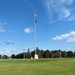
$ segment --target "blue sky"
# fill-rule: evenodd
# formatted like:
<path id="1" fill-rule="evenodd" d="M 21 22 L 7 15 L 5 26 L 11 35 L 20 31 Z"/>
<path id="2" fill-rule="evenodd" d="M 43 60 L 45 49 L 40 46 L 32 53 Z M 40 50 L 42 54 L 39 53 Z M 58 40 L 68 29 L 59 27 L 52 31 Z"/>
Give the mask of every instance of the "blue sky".
<path id="1" fill-rule="evenodd" d="M 24 51 L 24 49 L 31 48 L 35 49 L 33 47 L 34 47 L 34 10 L 36 10 L 38 14 L 37 18 L 36 31 L 36 42 L 37 46 L 41 49 L 48 49 L 52 50 L 59 49 L 66 50 L 70 50 L 74 51 L 75 49 L 75 1 L 73 0 L 0 0 L 0 53 L 2 54 L 6 54 L 10 55 L 14 53 L 16 54 Z"/>

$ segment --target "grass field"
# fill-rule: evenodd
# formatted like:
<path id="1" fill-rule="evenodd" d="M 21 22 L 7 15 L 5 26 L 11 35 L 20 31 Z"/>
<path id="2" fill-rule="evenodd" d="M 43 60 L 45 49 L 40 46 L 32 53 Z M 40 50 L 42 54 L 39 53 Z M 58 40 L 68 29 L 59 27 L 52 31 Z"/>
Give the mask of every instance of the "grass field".
<path id="1" fill-rule="evenodd" d="M 40 59 L 36 60 L 32 59 L 14 59 L 4 60 L 0 60 L 0 75 L 75 75 L 75 59 L 67 58 L 63 59 L 65 58 L 58 59 L 60 58 L 54 59 L 56 58 L 52 59 Z"/>

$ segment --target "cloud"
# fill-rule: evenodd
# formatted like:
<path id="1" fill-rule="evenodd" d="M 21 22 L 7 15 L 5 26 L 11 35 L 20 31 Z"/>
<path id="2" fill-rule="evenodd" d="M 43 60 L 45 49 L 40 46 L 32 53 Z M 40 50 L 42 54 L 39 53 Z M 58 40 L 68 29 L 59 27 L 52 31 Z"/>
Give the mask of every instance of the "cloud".
<path id="1" fill-rule="evenodd" d="M 0 54 L 5 55 L 5 54 L 9 56 L 12 54 L 13 54 L 19 50 L 12 48 L 11 49 L 5 48 L 4 51 L 0 52 Z"/>
<path id="2" fill-rule="evenodd" d="M 0 45 L 4 44 L 8 45 L 12 44 L 11 45 L 15 44 L 9 40 L 6 41 L 4 41 L 0 42 Z"/>
<path id="3" fill-rule="evenodd" d="M 31 26 L 30 28 L 25 28 L 24 31 L 25 33 L 29 33 L 34 32 L 34 30 Z"/>
<path id="4" fill-rule="evenodd" d="M 6 32 L 6 30 L 5 30 L 3 25 L 8 24 L 6 22 L 2 22 L 0 19 L 0 34 L 2 32 Z"/>
<path id="5" fill-rule="evenodd" d="M 64 4 L 71 5 L 73 2 L 73 0 L 60 0 L 61 5 L 62 4 L 66 3 Z"/>
<path id="6" fill-rule="evenodd" d="M 0 42 L 0 45 L 4 44 L 2 43 L 4 42 Z"/>
<path id="7" fill-rule="evenodd" d="M 71 8 L 72 3 L 73 5 L 74 0 L 43 0 L 45 1 L 44 4 L 48 12 L 50 20 L 50 23 L 62 20 L 65 21 L 74 21 L 75 19 L 75 13 L 74 15 L 75 11 L 75 9 L 74 11 L 75 7 L 72 6 Z"/>
<path id="8" fill-rule="evenodd" d="M 11 53 L 16 51 L 16 49 L 10 49 L 6 48 L 4 52 L 5 53 Z"/>
<path id="9" fill-rule="evenodd" d="M 11 51 L 9 50 L 7 50 L 3 53 L 11 53 Z"/>
<path id="10" fill-rule="evenodd" d="M 71 50 L 71 48 L 69 47 L 65 50 Z"/>
<path id="11" fill-rule="evenodd" d="M 6 30 L 4 26 L 8 23 L 6 22 L 2 22 L 2 20 L 0 20 L 0 33 L 5 32 L 6 32 Z M 14 32 L 12 30 L 8 30 L 7 32 Z"/>
<path id="12" fill-rule="evenodd" d="M 70 10 L 63 8 L 62 7 L 61 11 L 58 12 L 62 14 L 59 14 L 59 18 L 60 20 L 65 19 L 67 19 L 71 14 Z"/>
<path id="13" fill-rule="evenodd" d="M 56 41 L 61 40 L 66 40 L 66 42 L 75 42 L 75 31 L 72 31 L 72 32 L 65 34 L 59 35 L 61 36 L 57 36 L 53 38 L 51 39 L 53 40 L 58 40 Z"/>
<path id="14" fill-rule="evenodd" d="M 6 32 L 6 30 L 2 27 L 0 27 L 0 32 Z"/>
<path id="15" fill-rule="evenodd" d="M 25 3 L 29 6 L 34 9 L 36 9 L 34 5 L 29 1 L 28 0 L 24 0 Z"/>
<path id="16" fill-rule="evenodd" d="M 73 15 L 66 20 L 68 21 L 75 21 L 75 14 L 73 17 Z"/>
<path id="17" fill-rule="evenodd" d="M 75 48 L 73 48 L 67 47 L 66 50 L 69 51 L 75 51 Z"/>
<path id="18" fill-rule="evenodd" d="M 11 44 L 15 44 L 9 40 L 5 41 L 3 41 L 5 44 L 10 45 Z"/>
<path id="19" fill-rule="evenodd" d="M 7 24 L 7 22 L 2 22 L 0 19 L 0 26 Z"/>

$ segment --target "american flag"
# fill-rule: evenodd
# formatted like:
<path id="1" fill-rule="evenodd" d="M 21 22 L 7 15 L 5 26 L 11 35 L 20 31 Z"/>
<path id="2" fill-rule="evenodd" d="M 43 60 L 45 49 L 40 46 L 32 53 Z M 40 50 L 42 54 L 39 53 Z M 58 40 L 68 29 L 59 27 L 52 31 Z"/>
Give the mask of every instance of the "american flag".
<path id="1" fill-rule="evenodd" d="M 38 15 L 36 11 L 34 11 L 34 15 L 35 17 L 34 22 L 37 23 L 37 20 L 36 19 Z"/>
<path id="2" fill-rule="evenodd" d="M 37 12 L 35 11 L 34 13 L 35 17 L 38 16 Z"/>

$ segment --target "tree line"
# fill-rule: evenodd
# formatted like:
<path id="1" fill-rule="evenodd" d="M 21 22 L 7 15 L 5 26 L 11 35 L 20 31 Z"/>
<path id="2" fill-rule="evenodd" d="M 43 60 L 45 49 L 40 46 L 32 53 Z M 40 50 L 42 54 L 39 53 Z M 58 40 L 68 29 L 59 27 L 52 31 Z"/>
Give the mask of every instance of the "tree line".
<path id="1" fill-rule="evenodd" d="M 48 50 L 42 50 L 44 49 L 40 50 L 37 46 L 36 51 L 37 53 L 39 58 L 74 58 L 75 56 L 75 50 L 74 52 L 70 50 L 68 51 L 63 50 L 65 51 L 63 51 L 59 49 L 60 50 L 52 50 L 46 49 Z M 16 54 L 12 54 L 10 58 L 14 58 L 12 59 L 17 58 L 17 59 L 20 58 L 22 59 L 23 58 L 31 59 L 29 58 L 34 58 L 35 52 L 35 50 L 31 51 L 30 50 L 28 47 L 27 52 L 23 52 L 15 55 Z M 0 59 L 6 59 L 10 57 L 6 55 L 1 56 L 3 55 L 0 55 Z"/>
<path id="2" fill-rule="evenodd" d="M 59 49 L 60 50 L 47 50 L 49 49 L 45 50 L 40 50 L 37 46 L 36 51 L 37 53 L 39 58 L 74 58 L 75 56 L 75 50 L 74 52 L 72 51 L 64 51 L 66 50 L 63 51 Z M 32 58 L 30 57 L 34 58 L 35 52 L 35 50 L 34 50 L 30 52 L 29 48 L 27 51 L 28 52 L 23 52 L 16 55 L 14 54 L 11 55 L 11 58 Z"/>

